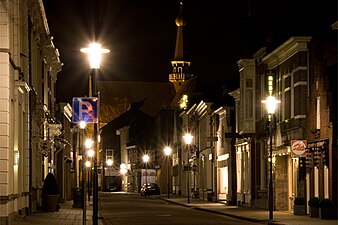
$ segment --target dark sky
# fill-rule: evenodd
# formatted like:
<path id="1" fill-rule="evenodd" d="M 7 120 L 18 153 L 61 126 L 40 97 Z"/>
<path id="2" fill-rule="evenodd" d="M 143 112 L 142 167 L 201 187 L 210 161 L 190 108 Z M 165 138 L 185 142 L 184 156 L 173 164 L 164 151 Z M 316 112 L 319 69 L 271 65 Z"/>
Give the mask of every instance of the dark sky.
<path id="1" fill-rule="evenodd" d="M 177 28 L 175 24 L 175 19 L 179 11 L 179 0 L 173 0 L 43 0 L 50 30 L 55 46 L 59 49 L 61 61 L 64 63 L 63 70 L 58 74 L 57 87 L 60 93 L 57 97 L 59 101 L 71 101 L 72 97 L 81 97 L 88 93 L 87 87 L 89 68 L 86 56 L 80 52 L 80 48 L 85 47 L 94 40 L 98 41 L 106 48 L 110 49 L 110 53 L 104 56 L 101 68 L 100 80 L 127 81 L 168 81 L 168 75 L 171 71 L 171 60 L 173 59 Z M 203 79 L 217 78 L 229 84 L 236 84 L 228 89 L 235 89 L 238 75 L 236 62 L 241 58 L 252 54 L 261 47 L 268 45 L 277 45 L 286 40 L 292 35 L 315 35 L 330 29 L 330 25 L 337 20 L 337 0 L 318 1 L 298 0 L 270 1 L 266 0 L 238 0 L 234 1 L 212 0 L 184 0 L 184 12 L 187 22 L 184 32 L 184 58 L 192 62 L 193 73 Z"/>

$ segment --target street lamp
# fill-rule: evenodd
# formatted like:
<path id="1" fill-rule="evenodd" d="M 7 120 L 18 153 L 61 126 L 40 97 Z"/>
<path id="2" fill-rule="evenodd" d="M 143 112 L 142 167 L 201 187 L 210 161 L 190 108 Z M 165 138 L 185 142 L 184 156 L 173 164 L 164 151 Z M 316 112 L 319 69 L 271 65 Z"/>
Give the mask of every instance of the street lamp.
<path id="1" fill-rule="evenodd" d="M 273 220 L 273 183 L 272 178 L 273 180 L 272 171 L 272 137 L 273 131 L 272 133 L 273 125 L 273 120 L 275 112 L 277 105 L 282 101 L 276 100 L 276 97 L 269 95 L 266 100 L 262 100 L 262 103 L 266 104 L 268 114 L 269 124 L 269 134 L 270 144 L 269 161 L 270 165 L 269 170 L 269 195 L 269 200 L 268 204 L 269 208 L 269 220 Z"/>
<path id="2" fill-rule="evenodd" d="M 110 51 L 101 47 L 101 44 L 95 43 L 91 43 L 88 48 L 82 48 L 80 51 L 88 55 L 89 59 L 90 67 L 92 69 L 93 75 L 93 80 L 92 82 L 90 78 L 90 86 L 94 89 L 94 93 L 98 95 L 99 98 L 99 95 L 97 91 L 96 82 L 97 76 L 95 76 L 98 69 L 100 69 L 101 59 L 102 54 L 109 53 Z M 94 150 L 96 154 L 93 158 L 94 165 L 93 188 L 93 225 L 98 225 L 98 182 L 97 159 L 98 150 L 97 152 L 98 127 L 97 124 L 99 120 L 99 116 L 97 119 L 97 123 L 94 123 L 94 129 L 93 133 L 94 141 Z M 90 87 L 89 89 L 89 97 L 92 97 L 92 91 Z"/>
<path id="3" fill-rule="evenodd" d="M 168 194 L 168 198 L 169 200 L 170 190 L 169 192 L 170 188 L 169 172 L 170 158 L 170 157 L 172 150 L 170 147 L 165 147 L 164 150 L 164 152 L 167 157 L 167 180 L 168 190 L 167 188 Z"/>
<path id="4" fill-rule="evenodd" d="M 146 169 L 146 186 L 148 182 L 147 181 L 147 175 L 148 177 L 147 170 L 147 164 L 149 161 L 149 157 L 147 154 L 143 156 L 143 162 L 144 162 L 146 166 L 145 165 Z"/>
<path id="5" fill-rule="evenodd" d="M 190 146 L 189 146 L 192 142 L 193 136 L 189 133 L 188 133 L 184 135 L 183 138 L 187 146 L 187 151 L 188 157 L 187 155 L 188 161 L 188 173 L 187 188 L 188 186 L 187 195 L 187 201 L 189 205 L 190 203 Z"/>

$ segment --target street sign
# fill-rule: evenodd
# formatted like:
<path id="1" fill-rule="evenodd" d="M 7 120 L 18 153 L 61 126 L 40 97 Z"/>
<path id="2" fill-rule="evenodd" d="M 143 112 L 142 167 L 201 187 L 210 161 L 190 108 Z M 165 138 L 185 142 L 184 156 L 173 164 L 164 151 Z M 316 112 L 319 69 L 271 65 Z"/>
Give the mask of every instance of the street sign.
<path id="1" fill-rule="evenodd" d="M 78 123 L 82 121 L 83 121 L 87 123 L 98 123 L 99 109 L 98 98 L 96 97 L 74 97 L 73 100 L 73 114 L 72 118 L 74 123 Z"/>

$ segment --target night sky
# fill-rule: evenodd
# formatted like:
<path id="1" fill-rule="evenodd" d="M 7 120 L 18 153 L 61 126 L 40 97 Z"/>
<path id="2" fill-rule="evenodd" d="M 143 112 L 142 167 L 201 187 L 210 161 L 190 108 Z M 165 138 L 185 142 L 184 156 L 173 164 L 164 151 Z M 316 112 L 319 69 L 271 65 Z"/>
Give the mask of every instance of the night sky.
<path id="1" fill-rule="evenodd" d="M 56 100 L 70 102 L 73 97 L 85 96 L 88 92 L 87 85 L 88 81 L 89 67 L 86 55 L 80 52 L 80 48 L 87 47 L 90 42 L 97 41 L 101 43 L 103 47 L 110 49 L 110 53 L 104 56 L 101 68 L 100 79 L 118 81 L 168 81 L 168 76 L 171 71 L 171 60 L 173 60 L 177 28 L 175 24 L 175 19 L 179 11 L 179 0 L 84 0 L 80 1 L 70 0 L 43 0 L 50 30 L 55 46 L 59 49 L 61 61 L 64 63 L 62 71 L 58 74 L 57 87 L 59 93 Z M 218 79 L 228 84 L 230 90 L 238 87 L 238 72 L 237 61 L 241 58 L 250 56 L 262 46 L 275 47 L 293 35 L 317 35 L 329 30 L 331 25 L 337 20 L 337 0 L 320 1 L 290 0 L 279 1 L 255 0 L 232 1 L 214 0 L 184 0 L 184 13 L 187 23 L 184 29 L 184 59 L 192 62 L 192 73 L 203 79 Z"/>

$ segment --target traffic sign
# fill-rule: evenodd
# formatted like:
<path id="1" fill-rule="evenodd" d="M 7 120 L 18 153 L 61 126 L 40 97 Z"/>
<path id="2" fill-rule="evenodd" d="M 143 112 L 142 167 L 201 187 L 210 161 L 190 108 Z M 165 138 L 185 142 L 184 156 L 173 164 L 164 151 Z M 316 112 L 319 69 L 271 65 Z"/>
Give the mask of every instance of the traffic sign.
<path id="1" fill-rule="evenodd" d="M 74 97 L 73 100 L 73 114 L 72 118 L 74 123 L 78 123 L 82 121 L 83 121 L 87 123 L 98 123 L 99 109 L 98 98 L 96 97 Z"/>

